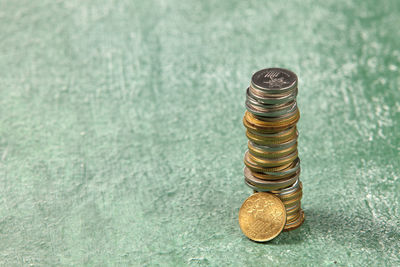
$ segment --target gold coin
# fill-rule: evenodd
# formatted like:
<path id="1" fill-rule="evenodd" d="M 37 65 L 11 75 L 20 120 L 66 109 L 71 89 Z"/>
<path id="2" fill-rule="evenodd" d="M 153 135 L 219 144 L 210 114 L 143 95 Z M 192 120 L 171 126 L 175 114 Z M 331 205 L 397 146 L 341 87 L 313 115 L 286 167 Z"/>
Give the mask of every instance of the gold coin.
<path id="1" fill-rule="evenodd" d="M 284 204 L 286 209 L 289 209 L 295 207 L 297 205 L 301 204 L 301 201 L 297 201 L 299 202 L 296 202 L 288 204 Z"/>
<path id="2" fill-rule="evenodd" d="M 294 115 L 284 119 L 276 121 L 270 122 L 272 121 L 264 121 L 259 119 L 252 114 L 250 112 L 246 111 L 244 117 L 250 124 L 263 128 L 264 127 L 278 127 L 287 126 L 297 122 L 300 118 L 300 114 L 298 110 L 294 113 Z"/>
<path id="3" fill-rule="evenodd" d="M 248 141 L 248 147 L 249 153 L 256 157 L 267 158 L 271 158 L 271 159 L 275 158 L 279 158 L 284 157 L 292 153 L 297 147 L 297 142 L 293 145 L 289 147 L 282 150 L 274 151 L 272 152 L 264 151 L 253 146 Z"/>
<path id="4" fill-rule="evenodd" d="M 279 198 L 269 193 L 259 192 L 260 193 L 255 193 L 245 200 L 239 211 L 239 224 L 242 231 L 249 239 L 259 242 L 265 242 L 270 240 L 279 235 L 285 226 L 286 222 L 286 211 L 285 207 Z"/>
<path id="5" fill-rule="evenodd" d="M 293 132 L 289 135 L 284 136 L 275 138 L 271 137 L 268 138 L 264 136 L 254 134 L 251 132 L 247 130 L 246 133 L 247 138 L 256 144 L 263 145 L 276 145 L 285 143 L 290 141 L 294 139 L 297 139 L 298 135 L 296 131 Z"/>
<path id="6" fill-rule="evenodd" d="M 296 126 L 289 128 L 285 130 L 274 133 L 261 133 L 257 131 L 248 130 L 253 134 L 259 135 L 268 138 L 280 138 L 284 137 L 288 135 L 290 135 L 297 131 L 297 130 Z"/>
<path id="7" fill-rule="evenodd" d="M 249 167 L 253 172 L 254 176 L 260 179 L 269 180 L 278 180 L 283 179 L 289 177 L 299 169 L 300 169 L 298 165 L 298 160 L 296 160 L 288 165 L 284 165 L 285 168 L 280 170 L 275 170 L 272 172 L 266 172 L 262 173 L 255 171 Z M 279 192 L 281 191 L 276 191 L 271 193 L 277 194 L 281 193 Z"/>
<path id="8" fill-rule="evenodd" d="M 263 167 L 259 166 L 249 158 L 249 154 L 247 151 L 245 154 L 244 161 L 245 165 L 250 169 L 255 172 L 261 172 L 259 173 L 268 172 L 277 172 L 285 169 L 289 167 L 292 163 L 292 162 L 285 164 L 281 166 L 273 167 Z"/>
<path id="9" fill-rule="evenodd" d="M 283 201 L 289 201 L 295 199 L 297 199 L 302 196 L 302 191 L 299 187 L 299 189 L 292 193 L 283 195 L 278 195 L 279 198 Z"/>
<path id="10" fill-rule="evenodd" d="M 289 205 L 295 202 L 297 202 L 301 200 L 302 196 L 302 191 L 300 191 L 291 197 L 287 198 L 280 196 L 279 196 L 281 200 L 285 205 Z"/>
<path id="11" fill-rule="evenodd" d="M 284 157 L 271 159 L 256 157 L 253 155 L 249 153 L 248 155 L 249 159 L 257 165 L 261 167 L 272 167 L 281 166 L 286 164 L 291 163 L 297 158 L 298 154 L 297 148 L 294 152 Z"/>
<path id="12" fill-rule="evenodd" d="M 243 125 L 249 130 L 253 132 L 266 133 L 274 133 L 278 132 L 283 131 L 293 126 L 295 123 L 293 125 L 285 126 L 287 125 L 282 126 L 266 127 L 260 127 L 252 124 L 247 121 L 245 117 L 243 119 Z"/>
<path id="13" fill-rule="evenodd" d="M 288 216 L 298 213 L 301 207 L 300 202 L 299 204 L 290 209 L 286 209 L 287 219 L 288 217 Z"/>
<path id="14" fill-rule="evenodd" d="M 254 172 L 252 172 L 253 176 L 259 179 L 263 180 L 267 180 L 271 181 L 276 180 L 281 180 L 292 176 L 294 174 L 292 173 L 291 173 L 279 176 L 268 175 L 260 173 Z"/>
<path id="15" fill-rule="evenodd" d="M 305 219 L 305 215 L 303 209 L 302 211 L 301 209 L 299 218 L 294 222 L 290 223 L 286 225 L 285 226 L 283 231 L 290 231 L 296 229 L 302 225 Z"/>
<path id="16" fill-rule="evenodd" d="M 299 114 L 299 109 L 296 107 L 297 108 L 293 111 L 287 114 L 288 116 L 284 117 L 270 118 L 259 116 L 256 115 L 248 111 L 245 111 L 245 116 L 248 121 L 256 125 L 265 126 L 274 126 L 281 125 L 285 124 L 285 125 L 293 121 L 294 120 L 299 119 L 300 113 Z"/>
<path id="17" fill-rule="evenodd" d="M 298 210 L 297 212 L 289 215 L 287 215 L 286 220 L 286 225 L 287 225 L 295 221 L 299 218 L 300 214 L 300 213 Z"/>
<path id="18" fill-rule="evenodd" d="M 301 202 L 301 198 L 302 194 L 299 196 L 301 197 L 295 200 L 293 200 L 286 202 L 288 201 L 282 201 L 284 204 L 286 208 L 287 209 L 291 208 L 297 205 Z"/>

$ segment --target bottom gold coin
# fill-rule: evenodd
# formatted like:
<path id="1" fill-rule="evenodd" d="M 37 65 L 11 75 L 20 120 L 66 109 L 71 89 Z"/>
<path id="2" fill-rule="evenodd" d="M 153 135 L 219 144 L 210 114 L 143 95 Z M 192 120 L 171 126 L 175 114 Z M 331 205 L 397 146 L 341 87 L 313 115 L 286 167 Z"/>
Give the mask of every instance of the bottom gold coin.
<path id="1" fill-rule="evenodd" d="M 283 231 L 287 232 L 288 231 L 294 230 L 301 226 L 303 223 L 305 219 L 305 215 L 303 210 L 301 210 L 300 213 L 300 215 L 296 221 L 286 224 Z"/>
<path id="2" fill-rule="evenodd" d="M 255 193 L 245 200 L 239 211 L 239 224 L 242 231 L 249 239 L 259 242 L 265 242 L 271 240 L 280 234 L 286 223 L 286 210 L 281 200 L 276 196 L 272 194 L 263 192 Z"/>

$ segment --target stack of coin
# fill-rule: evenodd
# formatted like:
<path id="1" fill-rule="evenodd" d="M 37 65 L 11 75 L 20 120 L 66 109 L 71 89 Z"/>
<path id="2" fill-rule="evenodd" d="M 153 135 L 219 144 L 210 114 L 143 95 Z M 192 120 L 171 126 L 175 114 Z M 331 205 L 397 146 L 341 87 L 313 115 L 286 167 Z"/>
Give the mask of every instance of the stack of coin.
<path id="1" fill-rule="evenodd" d="M 244 171 L 245 183 L 256 192 L 267 192 L 276 196 L 284 203 L 286 215 L 286 220 L 283 230 L 288 231 L 298 227 L 304 222 L 304 213 L 301 208 L 302 185 L 299 179 L 300 173 L 300 162 L 297 147 L 298 132 L 296 126 L 300 116 L 296 101 L 298 80 L 296 74 L 286 69 L 274 68 L 259 70 L 252 77 L 251 83 L 246 93 L 246 110 L 243 120 L 248 140 L 248 151 L 246 151 L 244 159 L 245 167 Z"/>

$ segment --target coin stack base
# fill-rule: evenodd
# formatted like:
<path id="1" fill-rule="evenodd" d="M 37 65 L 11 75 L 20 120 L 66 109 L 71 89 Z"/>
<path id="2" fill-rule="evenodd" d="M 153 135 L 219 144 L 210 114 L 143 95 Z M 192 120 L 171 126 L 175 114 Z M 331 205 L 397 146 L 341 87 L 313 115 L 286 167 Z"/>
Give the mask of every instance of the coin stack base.
<path id="1" fill-rule="evenodd" d="M 262 69 L 254 74 L 249 87 L 246 92 L 246 111 L 242 122 L 246 128 L 246 135 L 248 139 L 248 150 L 245 154 L 244 160 L 245 166 L 244 171 L 245 183 L 256 192 L 262 192 L 278 197 L 284 206 L 286 217 L 283 231 L 289 231 L 298 228 L 304 221 L 304 213 L 301 208 L 302 186 L 300 179 L 300 161 L 297 148 L 298 131 L 296 125 L 299 120 L 300 115 L 296 100 L 298 91 L 297 84 L 297 76 L 289 70 L 277 68 Z"/>

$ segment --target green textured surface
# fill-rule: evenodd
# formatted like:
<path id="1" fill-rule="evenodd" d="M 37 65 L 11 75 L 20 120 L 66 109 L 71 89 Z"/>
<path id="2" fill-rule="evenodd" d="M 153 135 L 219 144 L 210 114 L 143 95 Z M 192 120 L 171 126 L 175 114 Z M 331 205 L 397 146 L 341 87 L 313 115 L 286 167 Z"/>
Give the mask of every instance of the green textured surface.
<path id="1" fill-rule="evenodd" d="M 0 1 L 0 266 L 110 266 L 115 265 L 160 266 L 399 266 L 400 142 L 400 5 L 399 1 L 250 1 L 43 1 Z M 269 66 L 286 67 L 298 73 L 300 86 L 298 100 L 302 117 L 299 124 L 300 140 L 299 146 L 304 190 L 303 205 L 307 218 L 303 226 L 295 231 L 282 234 L 270 243 L 258 244 L 247 240 L 240 231 L 237 219 L 239 207 L 251 192 L 243 183 L 243 161 L 246 139 L 241 120 L 244 113 L 245 90 L 254 71 Z"/>

